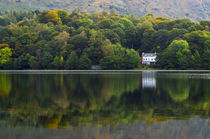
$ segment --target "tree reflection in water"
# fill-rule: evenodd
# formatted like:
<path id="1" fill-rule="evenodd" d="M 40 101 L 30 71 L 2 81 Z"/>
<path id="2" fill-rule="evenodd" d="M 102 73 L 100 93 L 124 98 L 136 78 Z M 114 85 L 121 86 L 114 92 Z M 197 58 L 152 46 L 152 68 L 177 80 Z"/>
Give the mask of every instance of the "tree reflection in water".
<path id="1" fill-rule="evenodd" d="M 139 120 L 148 125 L 152 125 L 158 121 L 167 121 L 170 119 L 188 119 L 195 116 L 199 116 L 205 119 L 209 118 L 210 99 L 209 98 L 210 83 L 209 79 L 196 78 L 192 79 L 188 78 L 188 73 L 182 73 L 181 77 L 159 76 L 163 73 L 153 72 L 142 72 L 144 73 L 120 74 L 10 74 L 0 74 L 0 120 L 11 126 L 20 126 L 41 127 L 57 129 L 58 128 L 66 128 L 70 126 L 75 127 L 81 127 L 89 124 L 105 126 L 107 125 L 116 126 L 123 123 L 125 124 L 129 123 L 135 124 Z"/>

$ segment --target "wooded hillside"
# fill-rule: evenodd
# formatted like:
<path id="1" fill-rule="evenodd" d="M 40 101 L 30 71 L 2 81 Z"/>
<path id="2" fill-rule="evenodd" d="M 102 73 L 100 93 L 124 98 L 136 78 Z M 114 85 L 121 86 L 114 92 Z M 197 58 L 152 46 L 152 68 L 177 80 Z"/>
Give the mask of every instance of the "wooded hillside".
<path id="1" fill-rule="evenodd" d="M 210 69 L 210 21 L 205 20 L 198 22 L 193 22 L 189 19 L 178 19 L 174 20 L 163 17 L 155 17 L 151 14 L 138 18 L 133 15 L 118 15 L 114 9 L 111 13 L 105 12 L 91 14 L 84 12 L 80 12 L 76 10 L 70 13 L 64 10 L 48 11 L 41 12 L 37 11 L 33 12 L 31 11 L 11 12 L 0 17 L 0 68 L 3 69 L 90 69 L 91 65 L 101 65 L 103 69 L 132 69 L 138 66 L 141 61 L 140 56 L 142 52 L 158 52 L 158 60 L 157 67 L 166 69 L 170 68 L 183 69 Z"/>

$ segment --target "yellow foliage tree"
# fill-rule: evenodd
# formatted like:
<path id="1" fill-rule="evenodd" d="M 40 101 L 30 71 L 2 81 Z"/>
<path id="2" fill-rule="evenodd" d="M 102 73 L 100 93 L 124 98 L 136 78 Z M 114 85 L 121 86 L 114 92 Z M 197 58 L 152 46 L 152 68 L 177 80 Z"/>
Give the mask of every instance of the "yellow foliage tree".
<path id="1" fill-rule="evenodd" d="M 57 11 L 45 10 L 47 11 L 45 11 L 38 16 L 40 17 L 38 17 L 40 22 L 42 23 L 46 23 L 51 22 L 55 24 L 62 24 L 61 18 L 59 16 Z"/>

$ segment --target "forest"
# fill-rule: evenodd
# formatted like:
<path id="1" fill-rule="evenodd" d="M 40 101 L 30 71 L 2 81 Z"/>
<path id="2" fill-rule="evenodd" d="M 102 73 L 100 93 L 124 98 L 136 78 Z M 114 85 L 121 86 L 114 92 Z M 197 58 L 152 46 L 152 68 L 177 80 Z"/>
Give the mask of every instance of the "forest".
<path id="1" fill-rule="evenodd" d="M 83 70 L 90 69 L 92 65 L 99 65 L 104 69 L 132 69 L 141 67 L 141 52 L 158 52 L 157 63 L 153 68 L 166 69 L 210 69 L 210 20 L 205 20 L 196 22 L 186 18 L 182 19 L 171 19 L 164 17 L 154 17 L 151 13 L 139 18 L 133 15 L 120 15 L 113 9 L 109 13 L 105 11 L 92 13 L 82 12 L 76 9 L 70 13 L 64 10 L 53 10 L 37 11 L 11 11 L 0 16 L 0 69 L 60 69 L 75 70 L 79 69 Z"/>

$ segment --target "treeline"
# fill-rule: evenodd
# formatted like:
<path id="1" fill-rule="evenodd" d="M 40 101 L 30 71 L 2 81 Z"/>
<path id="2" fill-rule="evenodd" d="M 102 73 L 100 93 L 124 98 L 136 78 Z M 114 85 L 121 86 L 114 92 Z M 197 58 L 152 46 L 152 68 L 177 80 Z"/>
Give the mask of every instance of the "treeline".
<path id="1" fill-rule="evenodd" d="M 90 69 L 92 65 L 100 65 L 104 69 L 132 69 L 138 67 L 141 62 L 140 56 L 142 52 L 158 52 L 158 63 L 155 67 L 167 69 L 171 68 L 180 69 L 187 69 L 191 68 L 198 69 L 210 69 L 210 21 L 206 21 L 194 22 L 189 19 L 178 19 L 174 20 L 163 17 L 155 17 L 151 14 L 138 18 L 133 15 L 119 15 L 113 10 L 109 13 L 104 11 L 99 13 L 88 13 L 75 10 L 72 13 L 62 10 L 50 11 L 23 11 L 17 12 L 13 11 L 5 15 L 0 16 L 0 69 Z"/>

